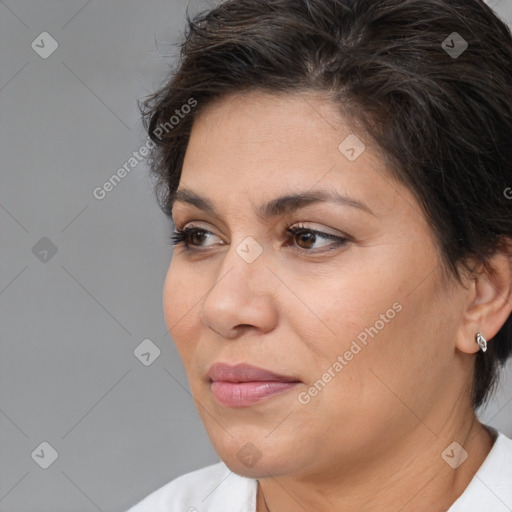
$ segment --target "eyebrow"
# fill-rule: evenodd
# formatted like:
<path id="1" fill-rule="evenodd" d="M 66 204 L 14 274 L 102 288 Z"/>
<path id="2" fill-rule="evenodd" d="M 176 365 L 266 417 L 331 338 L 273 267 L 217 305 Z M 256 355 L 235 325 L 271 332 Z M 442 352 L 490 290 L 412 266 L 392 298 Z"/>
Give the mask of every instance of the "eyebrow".
<path id="1" fill-rule="evenodd" d="M 364 203 L 348 196 L 342 195 L 335 191 L 331 190 L 316 190 L 287 194 L 273 199 L 257 207 L 256 211 L 256 215 L 264 220 L 274 217 L 281 216 L 288 214 L 315 203 L 326 202 L 357 208 L 370 214 L 376 216 L 374 212 Z M 168 203 L 171 209 L 171 216 L 175 203 L 180 202 L 192 205 L 214 216 L 221 217 L 215 206 L 208 198 L 203 197 L 188 189 L 184 188 L 177 190 L 170 194 Z"/>

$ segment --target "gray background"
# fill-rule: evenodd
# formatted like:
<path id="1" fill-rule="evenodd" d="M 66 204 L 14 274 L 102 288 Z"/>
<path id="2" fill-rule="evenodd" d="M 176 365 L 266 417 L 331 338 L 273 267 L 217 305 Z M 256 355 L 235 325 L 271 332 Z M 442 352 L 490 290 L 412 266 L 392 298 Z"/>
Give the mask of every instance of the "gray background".
<path id="1" fill-rule="evenodd" d="M 92 191 L 106 182 L 145 142 L 136 101 L 156 89 L 174 61 L 175 49 L 167 42 L 178 40 L 184 29 L 185 0 L 66 0 L 7 0 L 0 3 L 0 149 L 2 154 L 0 181 L 0 512 L 64 512 L 123 511 L 177 475 L 217 461 L 190 397 L 184 371 L 165 326 L 162 310 L 162 286 L 172 252 L 168 240 L 172 226 L 156 205 L 144 161 L 138 164 L 102 201 L 95 198 Z M 483 420 L 512 436 L 512 381 L 504 376 L 499 393 L 481 415 Z M 152 347 L 148 366 L 134 356 L 134 349 L 147 338 L 162 351 L 157 359 Z M 56 51 L 44 60 L 30 45 L 34 40 L 48 52 L 49 41 L 40 42 L 39 34 L 46 31 L 59 43 Z M 490 1 L 502 17 L 512 22 L 512 0 Z M 59 456 L 46 470 L 39 465 L 51 461 L 51 449 L 41 443 L 47 441 Z M 197 0 L 188 6 L 192 14 L 208 5 Z"/>

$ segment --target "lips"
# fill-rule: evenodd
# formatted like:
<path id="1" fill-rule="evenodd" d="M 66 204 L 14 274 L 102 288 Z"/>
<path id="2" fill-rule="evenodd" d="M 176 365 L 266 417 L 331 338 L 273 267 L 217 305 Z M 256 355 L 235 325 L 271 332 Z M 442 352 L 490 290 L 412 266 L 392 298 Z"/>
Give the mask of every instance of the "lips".
<path id="1" fill-rule="evenodd" d="M 276 396 L 288 391 L 300 383 L 295 377 L 278 374 L 252 365 L 240 364 L 232 366 L 225 363 L 215 363 L 207 373 L 211 383 L 210 387 L 213 395 L 219 404 L 228 407 L 247 407 Z"/>
<path id="2" fill-rule="evenodd" d="M 208 375 L 212 381 L 225 381 L 237 383 L 244 382 L 253 382 L 257 381 L 262 382 L 298 382 L 297 378 L 277 374 L 261 368 L 245 364 L 240 364 L 233 366 L 223 363 L 215 363 L 209 370 Z"/>

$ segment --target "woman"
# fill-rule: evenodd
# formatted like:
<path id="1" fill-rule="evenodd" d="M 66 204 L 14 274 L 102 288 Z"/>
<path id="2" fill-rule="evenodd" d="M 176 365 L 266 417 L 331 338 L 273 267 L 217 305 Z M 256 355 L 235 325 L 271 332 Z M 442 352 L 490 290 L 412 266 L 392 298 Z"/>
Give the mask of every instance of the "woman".
<path id="1" fill-rule="evenodd" d="M 130 512 L 195 511 L 199 512 L 384 511 L 494 512 L 512 510 L 512 440 L 479 422 L 474 412 L 491 394 L 500 368 L 512 351 L 512 220 L 509 188 L 512 184 L 512 42 L 510 31 L 481 0 L 230 0 L 189 21 L 178 69 L 166 85 L 145 103 L 145 120 L 155 146 L 151 161 L 159 203 L 175 224 L 175 248 L 164 287 L 164 318 L 184 364 L 192 394 L 211 441 L 222 462 L 179 477 L 142 500 Z"/>

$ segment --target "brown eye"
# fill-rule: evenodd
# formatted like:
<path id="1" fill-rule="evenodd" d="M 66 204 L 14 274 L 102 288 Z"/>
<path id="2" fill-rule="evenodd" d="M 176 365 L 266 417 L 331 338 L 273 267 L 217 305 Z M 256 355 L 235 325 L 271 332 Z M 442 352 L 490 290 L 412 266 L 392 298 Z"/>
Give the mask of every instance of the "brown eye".
<path id="1" fill-rule="evenodd" d="M 286 229 L 294 239 L 299 249 L 312 253 L 335 249 L 349 242 L 348 238 L 326 233 L 300 226 Z M 315 248 L 315 244 L 319 243 L 322 239 L 326 241 L 331 241 L 331 243 L 325 243 Z"/>
<path id="2" fill-rule="evenodd" d="M 314 232 L 308 231 L 303 231 L 295 234 L 296 238 L 300 247 L 305 249 L 309 249 L 313 246 L 316 241 L 316 235 Z"/>
<path id="3" fill-rule="evenodd" d="M 191 241 L 193 246 L 194 245 L 201 245 L 201 242 L 205 240 L 207 238 L 206 235 L 206 231 L 204 230 L 199 229 L 195 229 L 189 233 L 189 241 Z"/>
<path id="4" fill-rule="evenodd" d="M 180 229 L 176 228 L 176 232 L 171 235 L 170 239 L 172 245 L 177 246 L 183 244 L 186 249 L 194 250 L 195 247 L 205 247 L 204 242 L 208 240 L 211 236 L 215 236 L 209 231 L 205 229 L 193 227 L 186 227 L 188 228 Z"/>

